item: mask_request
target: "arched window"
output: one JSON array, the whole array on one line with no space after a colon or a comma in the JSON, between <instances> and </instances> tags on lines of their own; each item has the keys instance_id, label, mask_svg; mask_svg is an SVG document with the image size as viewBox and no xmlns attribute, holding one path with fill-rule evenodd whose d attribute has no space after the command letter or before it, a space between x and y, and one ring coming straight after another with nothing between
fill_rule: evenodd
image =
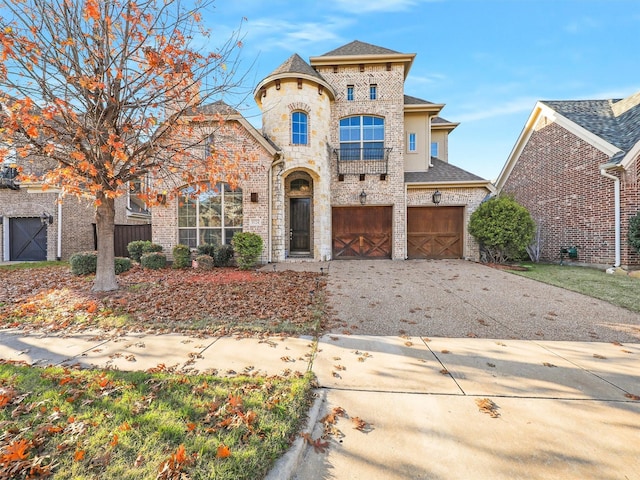
<instances>
[{"instance_id":1,"label":"arched window","mask_svg":"<svg viewBox=\"0 0 640 480\"><path fill-rule=\"evenodd\" d=\"M304 179L295 179L291 181L290 188L291 192L302 193L306 193L310 191L310 184L308 180Z\"/></svg>"},{"instance_id":2,"label":"arched window","mask_svg":"<svg viewBox=\"0 0 640 480\"><path fill-rule=\"evenodd\" d=\"M379 160L384 158L384 118L371 116L357 116L347 117L340 120L340 158L343 160Z\"/></svg>"},{"instance_id":3,"label":"arched window","mask_svg":"<svg viewBox=\"0 0 640 480\"><path fill-rule=\"evenodd\" d=\"M304 112L298 111L292 112L291 120L292 144L297 145L308 145L308 115Z\"/></svg>"},{"instance_id":4,"label":"arched window","mask_svg":"<svg viewBox=\"0 0 640 480\"><path fill-rule=\"evenodd\" d=\"M194 194L195 188L187 187L180 192L178 207L178 232L179 242L192 248L205 243L214 243L218 245L229 244L234 234L242 231L242 191L239 187L233 191L227 183L219 183L214 187L198 195Z\"/></svg>"}]
</instances>

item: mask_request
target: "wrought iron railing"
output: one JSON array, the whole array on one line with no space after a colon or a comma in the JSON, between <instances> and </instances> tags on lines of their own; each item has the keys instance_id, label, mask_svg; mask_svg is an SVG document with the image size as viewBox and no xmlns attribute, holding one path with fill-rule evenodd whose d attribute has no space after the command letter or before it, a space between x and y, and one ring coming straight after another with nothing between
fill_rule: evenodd
<instances>
[{"instance_id":1,"label":"wrought iron railing","mask_svg":"<svg viewBox=\"0 0 640 480\"><path fill-rule=\"evenodd\" d=\"M379 175L388 173L388 159L391 148L377 147L372 147L368 148L338 148L333 150L337 158L337 169L339 175L360 174L368 174Z\"/></svg>"}]
</instances>

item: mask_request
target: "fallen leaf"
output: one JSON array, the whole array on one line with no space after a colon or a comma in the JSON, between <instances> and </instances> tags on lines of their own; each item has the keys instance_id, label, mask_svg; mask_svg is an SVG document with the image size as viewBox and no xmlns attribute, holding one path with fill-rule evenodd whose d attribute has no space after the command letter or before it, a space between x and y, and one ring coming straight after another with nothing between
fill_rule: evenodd
<instances>
[{"instance_id":1,"label":"fallen leaf","mask_svg":"<svg viewBox=\"0 0 640 480\"><path fill-rule=\"evenodd\" d=\"M86 451L77 449L74 453L74 461L77 462L81 461L84 459L85 455L85 452Z\"/></svg>"},{"instance_id":2,"label":"fallen leaf","mask_svg":"<svg viewBox=\"0 0 640 480\"><path fill-rule=\"evenodd\" d=\"M217 449L216 458L228 458L231 454L230 448L224 444L220 444Z\"/></svg>"},{"instance_id":3,"label":"fallen leaf","mask_svg":"<svg viewBox=\"0 0 640 480\"><path fill-rule=\"evenodd\" d=\"M493 418L496 418L500 416L500 413L497 411L499 407L491 400L488 398L483 398L481 399L476 399L476 403L480 411L489 415Z\"/></svg>"}]
</instances>

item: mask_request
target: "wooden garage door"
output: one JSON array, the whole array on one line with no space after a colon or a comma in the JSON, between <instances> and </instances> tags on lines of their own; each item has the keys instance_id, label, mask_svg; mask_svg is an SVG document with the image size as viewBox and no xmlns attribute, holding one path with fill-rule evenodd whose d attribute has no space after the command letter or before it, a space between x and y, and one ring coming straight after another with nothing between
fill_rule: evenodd
<instances>
[{"instance_id":1,"label":"wooden garage door","mask_svg":"<svg viewBox=\"0 0 640 480\"><path fill-rule=\"evenodd\" d=\"M407 230L408 258L426 258L431 259L454 258L461 258L463 254L463 230L464 207L444 206L440 207L408 207L407 212Z\"/></svg>"},{"instance_id":2,"label":"wooden garage door","mask_svg":"<svg viewBox=\"0 0 640 480\"><path fill-rule=\"evenodd\" d=\"M367 206L365 207L334 207L332 211L333 253L333 259L384 258L391 258L392 248L392 206Z\"/></svg>"}]
</instances>

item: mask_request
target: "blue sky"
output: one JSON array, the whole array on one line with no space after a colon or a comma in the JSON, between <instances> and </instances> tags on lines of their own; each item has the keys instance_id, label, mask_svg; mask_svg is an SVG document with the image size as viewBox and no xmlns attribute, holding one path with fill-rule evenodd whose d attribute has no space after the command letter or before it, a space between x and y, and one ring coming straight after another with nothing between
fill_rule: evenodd
<instances>
[{"instance_id":1,"label":"blue sky","mask_svg":"<svg viewBox=\"0 0 640 480\"><path fill-rule=\"evenodd\" d=\"M250 0L218 0L205 16L212 29L212 42L226 38L242 22L243 41L241 70L248 70L245 81L249 90L295 52L305 59L323 54L356 39L402 52L417 54L405 86L404 93L446 105L440 116L461 124L450 136L449 162L490 180L497 177L537 100L594 99L621 98L640 90L640 2L636 0L327 0L320 1ZM238 107L258 129L261 124L259 111L251 96Z\"/></svg>"}]
</instances>

